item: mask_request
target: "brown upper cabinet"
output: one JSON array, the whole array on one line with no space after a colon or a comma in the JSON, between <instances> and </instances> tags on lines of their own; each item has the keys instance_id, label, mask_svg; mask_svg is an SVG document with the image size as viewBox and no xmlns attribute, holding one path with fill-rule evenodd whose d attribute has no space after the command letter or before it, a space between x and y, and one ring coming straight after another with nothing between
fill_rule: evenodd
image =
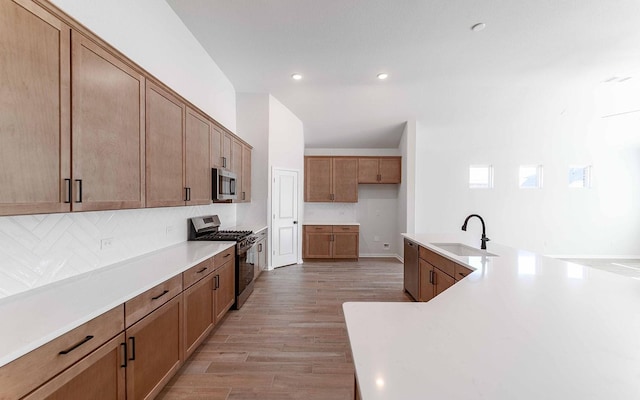
<instances>
[{"instance_id":1,"label":"brown upper cabinet","mask_svg":"<svg viewBox=\"0 0 640 400\"><path fill-rule=\"evenodd\" d=\"M0 71L2 79L0 123L0 215L9 215L207 204L211 204L211 167L221 167L234 170L239 176L239 201L250 201L251 147L109 45L48 2L27 0L5 0L0 3Z\"/></svg>"},{"instance_id":2,"label":"brown upper cabinet","mask_svg":"<svg viewBox=\"0 0 640 400\"><path fill-rule=\"evenodd\" d=\"M186 180L185 184L187 191L187 205L206 205L212 202L211 182L210 151L211 129L211 124L205 116L194 110L187 108L187 113L185 135L186 150L185 159L185 170Z\"/></svg>"},{"instance_id":3,"label":"brown upper cabinet","mask_svg":"<svg viewBox=\"0 0 640 400\"><path fill-rule=\"evenodd\" d=\"M358 183L377 183L381 184L386 183L401 183L401 157L358 157Z\"/></svg>"},{"instance_id":4,"label":"brown upper cabinet","mask_svg":"<svg viewBox=\"0 0 640 400\"><path fill-rule=\"evenodd\" d=\"M72 168L72 211L101 210L144 207L145 128L144 115L145 77L79 33L72 31Z\"/></svg>"},{"instance_id":5,"label":"brown upper cabinet","mask_svg":"<svg viewBox=\"0 0 640 400\"><path fill-rule=\"evenodd\" d=\"M184 170L183 166L184 154L184 137L185 115L186 106L179 99L152 82L147 82L146 109L146 157L147 163L146 174L146 198L148 207L160 207L185 205L187 197L187 191L184 185Z\"/></svg>"},{"instance_id":6,"label":"brown upper cabinet","mask_svg":"<svg viewBox=\"0 0 640 400\"><path fill-rule=\"evenodd\" d=\"M358 202L358 159L353 157L306 156L305 159L305 202Z\"/></svg>"},{"instance_id":7,"label":"brown upper cabinet","mask_svg":"<svg viewBox=\"0 0 640 400\"><path fill-rule=\"evenodd\" d=\"M29 2L1 1L0 6L0 73L2 80L0 122L0 188L0 215L60 212L67 212L72 209L68 192L71 178L70 158L70 28L65 23Z\"/></svg>"}]
</instances>

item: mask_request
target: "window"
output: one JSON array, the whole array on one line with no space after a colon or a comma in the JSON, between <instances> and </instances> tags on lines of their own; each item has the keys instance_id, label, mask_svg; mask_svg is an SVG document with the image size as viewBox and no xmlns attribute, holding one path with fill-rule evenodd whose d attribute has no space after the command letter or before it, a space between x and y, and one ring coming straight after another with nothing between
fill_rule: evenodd
<instances>
[{"instance_id":1,"label":"window","mask_svg":"<svg viewBox=\"0 0 640 400\"><path fill-rule=\"evenodd\" d=\"M473 165L469 167L469 188L493 188L493 167L490 165Z\"/></svg>"},{"instance_id":2,"label":"window","mask_svg":"<svg viewBox=\"0 0 640 400\"><path fill-rule=\"evenodd\" d=\"M519 188L542 188L542 173L543 169L542 165L528 165L526 166L520 166L519 175Z\"/></svg>"},{"instance_id":3,"label":"window","mask_svg":"<svg viewBox=\"0 0 640 400\"><path fill-rule=\"evenodd\" d=\"M591 166L586 166L570 166L568 175L570 188L591 188Z\"/></svg>"}]
</instances>

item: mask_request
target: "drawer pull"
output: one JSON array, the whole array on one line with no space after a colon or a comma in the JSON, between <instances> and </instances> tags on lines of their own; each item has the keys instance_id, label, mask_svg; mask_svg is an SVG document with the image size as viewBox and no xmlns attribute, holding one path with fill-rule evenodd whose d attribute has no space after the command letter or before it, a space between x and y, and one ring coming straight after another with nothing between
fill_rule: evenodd
<instances>
[{"instance_id":1,"label":"drawer pull","mask_svg":"<svg viewBox=\"0 0 640 400\"><path fill-rule=\"evenodd\" d=\"M197 273L199 274L207 270L208 269L207 267L203 267L202 269L196 272Z\"/></svg>"},{"instance_id":2,"label":"drawer pull","mask_svg":"<svg viewBox=\"0 0 640 400\"><path fill-rule=\"evenodd\" d=\"M152 296L152 300L156 300L167 294L169 292L168 290L164 290L160 295L153 297Z\"/></svg>"},{"instance_id":3,"label":"drawer pull","mask_svg":"<svg viewBox=\"0 0 640 400\"><path fill-rule=\"evenodd\" d=\"M463 276L467 276L462 272L459 272L459 275L465 277Z\"/></svg>"},{"instance_id":4,"label":"drawer pull","mask_svg":"<svg viewBox=\"0 0 640 400\"><path fill-rule=\"evenodd\" d=\"M228 257L231 256L231 253L228 253L223 257L226 258Z\"/></svg>"},{"instance_id":5,"label":"drawer pull","mask_svg":"<svg viewBox=\"0 0 640 400\"><path fill-rule=\"evenodd\" d=\"M59 352L59 355L65 355L71 352L85 343L92 339L93 339L94 336L90 335L88 336L87 336L82 340L76 344L69 348L65 350Z\"/></svg>"}]
</instances>

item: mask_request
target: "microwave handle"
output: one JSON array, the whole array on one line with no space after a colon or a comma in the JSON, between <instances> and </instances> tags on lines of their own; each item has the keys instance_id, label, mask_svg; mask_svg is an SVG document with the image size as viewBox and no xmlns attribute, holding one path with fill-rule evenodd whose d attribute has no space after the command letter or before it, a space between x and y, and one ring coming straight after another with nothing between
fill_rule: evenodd
<instances>
[{"instance_id":1,"label":"microwave handle","mask_svg":"<svg viewBox=\"0 0 640 400\"><path fill-rule=\"evenodd\" d=\"M234 178L230 179L230 193L231 195L235 195L236 193L236 179L232 179Z\"/></svg>"}]
</instances>

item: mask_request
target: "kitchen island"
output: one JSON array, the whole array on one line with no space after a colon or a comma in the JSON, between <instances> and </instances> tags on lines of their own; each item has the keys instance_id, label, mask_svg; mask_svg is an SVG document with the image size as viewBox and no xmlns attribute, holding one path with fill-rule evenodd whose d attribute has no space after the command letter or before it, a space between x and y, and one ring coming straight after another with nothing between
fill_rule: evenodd
<instances>
[{"instance_id":1,"label":"kitchen island","mask_svg":"<svg viewBox=\"0 0 640 400\"><path fill-rule=\"evenodd\" d=\"M403 237L475 271L427 303L347 303L343 305L355 365L357 386L362 399L639 399L640 392L640 281L492 243L487 248L498 257L474 256L457 256L438 247L432 243L461 243L479 249L479 237L462 232L448 235L404 234Z\"/></svg>"}]
</instances>

